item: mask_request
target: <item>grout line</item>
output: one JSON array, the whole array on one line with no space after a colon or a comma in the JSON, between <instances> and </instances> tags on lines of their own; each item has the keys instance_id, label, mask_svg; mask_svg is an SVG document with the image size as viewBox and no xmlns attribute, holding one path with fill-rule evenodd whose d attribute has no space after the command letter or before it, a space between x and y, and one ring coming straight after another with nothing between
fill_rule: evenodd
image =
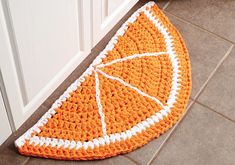
<instances>
[{"instance_id":1,"label":"grout line","mask_svg":"<svg viewBox=\"0 0 235 165\"><path fill-rule=\"evenodd\" d=\"M193 100L192 100L186 109L186 110L182 116L177 123L173 126L168 135L161 144L154 154L154 156L148 161L147 165L151 165L155 159L156 159L163 148L170 138L173 133L174 133L178 126L184 119L186 115L190 110L193 105L194 105L195 101Z\"/></svg>"},{"instance_id":2,"label":"grout line","mask_svg":"<svg viewBox=\"0 0 235 165\"><path fill-rule=\"evenodd\" d=\"M222 64L231 52L234 46L235 45L231 45L227 52L225 54L222 58L218 63L215 68L208 77L208 78L205 82L201 87L200 89L194 97L193 99L196 101L201 94L203 92L206 87L208 83L212 78L216 72L217 70Z\"/></svg>"},{"instance_id":3,"label":"grout line","mask_svg":"<svg viewBox=\"0 0 235 165\"><path fill-rule=\"evenodd\" d=\"M163 7L162 10L165 11L165 10L170 4L173 0L169 0Z\"/></svg>"},{"instance_id":4,"label":"grout line","mask_svg":"<svg viewBox=\"0 0 235 165\"><path fill-rule=\"evenodd\" d=\"M219 112L218 112L210 107L198 101L196 101L194 102L200 105L213 112L228 120L231 122L235 123L235 120L232 119Z\"/></svg>"},{"instance_id":5,"label":"grout line","mask_svg":"<svg viewBox=\"0 0 235 165\"><path fill-rule=\"evenodd\" d=\"M125 154L126 155L121 155L132 162L137 165L140 165L138 162L133 159L129 157Z\"/></svg>"},{"instance_id":6,"label":"grout line","mask_svg":"<svg viewBox=\"0 0 235 165\"><path fill-rule=\"evenodd\" d=\"M21 165L26 165L30 159L30 157L27 157L25 161L24 162L23 161Z\"/></svg>"},{"instance_id":7,"label":"grout line","mask_svg":"<svg viewBox=\"0 0 235 165\"><path fill-rule=\"evenodd\" d=\"M232 44L235 44L235 42L232 41L222 36L217 34L202 27L196 24L186 20L168 11L164 10L164 12L171 15L175 17L181 21L183 22L191 25L198 29L208 33L219 38L228 42Z\"/></svg>"},{"instance_id":8,"label":"grout line","mask_svg":"<svg viewBox=\"0 0 235 165\"><path fill-rule=\"evenodd\" d=\"M195 99L190 96L190 100L195 101Z\"/></svg>"}]
</instances>

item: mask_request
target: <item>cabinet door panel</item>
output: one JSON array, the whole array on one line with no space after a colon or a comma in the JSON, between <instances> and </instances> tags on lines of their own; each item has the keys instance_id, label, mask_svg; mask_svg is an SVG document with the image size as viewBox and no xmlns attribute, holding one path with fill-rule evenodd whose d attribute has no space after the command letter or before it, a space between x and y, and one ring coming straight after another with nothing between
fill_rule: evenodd
<instances>
[{"instance_id":1,"label":"cabinet door panel","mask_svg":"<svg viewBox=\"0 0 235 165\"><path fill-rule=\"evenodd\" d=\"M115 11L118 7L118 6L122 5L123 1L124 0L114 0L108 1L109 0L106 1L107 5L107 9L108 11L107 15L111 15L114 11L115 13Z\"/></svg>"},{"instance_id":2,"label":"cabinet door panel","mask_svg":"<svg viewBox=\"0 0 235 165\"><path fill-rule=\"evenodd\" d=\"M96 1L92 1L93 11L93 30L92 43L94 47L104 36L107 32L111 30L116 23L135 5L138 1L139 0L94 0Z\"/></svg>"}]
</instances>

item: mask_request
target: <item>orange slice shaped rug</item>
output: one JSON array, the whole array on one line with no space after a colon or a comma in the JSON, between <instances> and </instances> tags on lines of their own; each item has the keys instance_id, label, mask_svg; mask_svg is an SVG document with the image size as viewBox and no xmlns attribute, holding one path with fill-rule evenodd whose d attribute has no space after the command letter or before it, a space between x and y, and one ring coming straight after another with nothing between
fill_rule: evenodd
<instances>
[{"instance_id":1,"label":"orange slice shaped rug","mask_svg":"<svg viewBox=\"0 0 235 165\"><path fill-rule=\"evenodd\" d=\"M177 122L184 112L189 99L191 88L191 70L189 56L183 40L179 33L170 22L166 16L162 13L154 2L149 2L134 13L122 26L111 40L106 47L96 58L82 76L77 79L52 106L33 127L17 139L15 143L20 153L25 155L68 160L78 160L101 159L132 151L164 133Z\"/></svg>"}]
</instances>

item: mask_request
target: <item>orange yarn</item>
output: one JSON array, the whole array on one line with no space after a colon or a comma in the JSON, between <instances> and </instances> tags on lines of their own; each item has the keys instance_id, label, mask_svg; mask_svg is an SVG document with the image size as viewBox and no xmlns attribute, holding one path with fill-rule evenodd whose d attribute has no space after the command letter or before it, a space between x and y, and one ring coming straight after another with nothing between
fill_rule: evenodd
<instances>
[{"instance_id":1,"label":"orange yarn","mask_svg":"<svg viewBox=\"0 0 235 165\"><path fill-rule=\"evenodd\" d=\"M54 109L55 113L47 118L45 124L38 126L39 130L30 132L30 137L23 136L16 143L18 149L21 154L48 158L74 160L101 159L123 153L129 152L149 142L150 140L159 136L173 126L181 116L185 109L189 98L191 87L191 75L189 58L188 53L182 38L178 32L162 12L158 8L155 4L149 3L142 9L134 22L129 22L128 27L123 35L117 35L117 41L112 49L107 52L101 63L94 64L91 74L86 76L84 81L63 101L61 105ZM161 115L162 110L169 105L170 99L173 95L173 81L177 67L173 66L171 57L168 54L168 49L164 35L149 18L144 11L145 10L149 12L160 21L160 25L166 28L172 39L173 49L178 60L179 78L179 86L175 95L176 100L167 115ZM164 52L155 56L146 54L155 52ZM160 114L159 120L153 117L157 112ZM127 59L137 54L138 58ZM117 62L114 60L123 60Z\"/></svg>"}]
</instances>

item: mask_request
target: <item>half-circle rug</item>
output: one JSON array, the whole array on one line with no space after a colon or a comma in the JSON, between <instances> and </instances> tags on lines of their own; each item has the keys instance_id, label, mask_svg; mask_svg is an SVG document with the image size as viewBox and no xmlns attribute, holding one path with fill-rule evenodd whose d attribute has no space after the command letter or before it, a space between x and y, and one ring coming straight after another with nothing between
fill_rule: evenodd
<instances>
[{"instance_id":1,"label":"half-circle rug","mask_svg":"<svg viewBox=\"0 0 235 165\"><path fill-rule=\"evenodd\" d=\"M57 159L76 160L101 159L132 151L142 146L154 138L158 137L174 125L184 112L188 101L191 89L191 70L189 56L183 40L179 33L170 22L166 16L162 13L154 2L149 2L134 13L122 26L111 40L106 47L96 58L89 67L64 93L41 118L35 125L15 141L16 146L21 154L26 155Z\"/></svg>"}]
</instances>

